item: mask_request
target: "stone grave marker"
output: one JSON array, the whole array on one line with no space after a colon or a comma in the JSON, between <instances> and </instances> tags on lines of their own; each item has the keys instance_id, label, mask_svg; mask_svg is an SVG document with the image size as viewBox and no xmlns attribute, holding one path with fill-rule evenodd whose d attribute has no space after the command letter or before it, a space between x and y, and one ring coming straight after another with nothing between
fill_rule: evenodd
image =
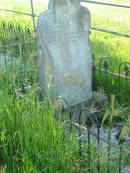
<instances>
[{"instance_id":1,"label":"stone grave marker","mask_svg":"<svg viewBox=\"0 0 130 173\"><path fill-rule=\"evenodd\" d=\"M89 37L90 19L90 14L87 8L80 6L79 0L50 0L49 2L48 11L41 14L38 20L36 32L37 34L37 44L39 60L39 69L40 83L43 95L48 94L52 99L56 99L59 97L64 100L66 100L68 104L65 106L73 106L77 104L81 103L90 99L92 94L92 64L91 45Z\"/></svg>"}]
</instances>

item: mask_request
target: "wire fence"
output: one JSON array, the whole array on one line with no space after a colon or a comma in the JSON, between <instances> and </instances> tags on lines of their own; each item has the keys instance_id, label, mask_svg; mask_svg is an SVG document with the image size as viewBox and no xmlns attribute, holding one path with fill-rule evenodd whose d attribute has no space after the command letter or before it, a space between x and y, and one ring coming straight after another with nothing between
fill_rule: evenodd
<instances>
[{"instance_id":1,"label":"wire fence","mask_svg":"<svg viewBox=\"0 0 130 173\"><path fill-rule=\"evenodd\" d=\"M118 153L114 153L114 158L111 150L116 146L111 145L112 137L109 133L109 130L107 133L108 138L106 139L102 138L101 131L100 116L98 112L94 113L90 115L86 114L85 126L82 126L82 115L87 109L82 109L79 114L77 123L73 122L71 112L70 110L70 132L74 125L78 130L79 157L80 162L82 160L84 153L83 146L87 144L87 172L90 173L92 172L92 158L91 158L93 150L91 146L92 141L94 141L98 149L101 149L101 146L104 146L104 142L107 149L106 153L107 155L107 172L110 173L111 169L110 165L113 164L113 159L115 159L116 168L116 172L120 173L123 172L123 168L125 165L124 156L128 151L124 146L126 140L121 140L117 139L118 143L116 147L118 148ZM31 14L17 11L13 10L1 9L0 10L23 15L31 16L34 30L28 25L24 27L18 23L14 23L10 22L9 23L3 22L0 23L0 39L2 44L0 46L0 51L4 57L4 65L6 71L10 66L8 64L8 58L11 59L11 68L15 68L15 62L18 56L20 60L20 70L25 68L28 58L32 53L36 52L35 41L35 26L36 28L35 18L38 17L35 13L34 9L33 0L30 1ZM99 91L101 88L109 99L114 94L120 103L125 103L126 107L130 105L130 62L120 62L117 73L110 70L112 65L109 61L107 57L102 57L97 65L95 63L96 55L93 55L94 62L93 65L93 91ZM112 34L125 37L130 38L130 35L123 33L115 32L103 29L92 27L91 29L98 31ZM81 2L83 2L116 7L123 8L130 8L130 6L126 6L122 5L90 1L85 0ZM99 151L97 154L96 168L96 172L100 173L102 168L101 161L101 156ZM27 87L23 83L24 78L20 80L22 88L21 89L22 93L25 93ZM96 133L91 132L91 125L96 124ZM29 71L29 81L32 82L32 78L31 78L33 69ZM86 134L86 141L85 143L83 137L82 139L83 134ZM83 163L80 163L81 168ZM33 55L35 57L36 59L36 55ZM16 59L11 58L16 57Z\"/></svg>"},{"instance_id":2,"label":"wire fence","mask_svg":"<svg viewBox=\"0 0 130 173\"><path fill-rule=\"evenodd\" d=\"M36 15L34 8L34 5L33 0L30 0L30 5L31 13L27 13L14 10L7 9L1 8L0 7L0 11L5 11L18 14L30 16L32 17L32 20L34 31L36 26L35 18L39 17L39 15ZM122 5L111 3L106 3L95 1L84 0L80 0L80 2L84 2L87 3L100 5L114 7L119 8L130 9L130 6L126 5ZM94 30L98 31L99 32L103 32L111 34L120 36L128 38L130 38L130 35L128 34L122 33L115 31L108 30L103 28L99 28L92 26L91 29Z\"/></svg>"}]
</instances>

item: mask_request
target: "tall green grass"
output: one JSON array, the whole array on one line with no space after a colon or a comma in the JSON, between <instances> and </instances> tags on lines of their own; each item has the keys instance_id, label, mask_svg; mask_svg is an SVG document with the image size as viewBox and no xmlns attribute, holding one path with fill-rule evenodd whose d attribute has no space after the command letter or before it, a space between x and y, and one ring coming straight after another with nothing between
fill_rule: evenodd
<instances>
[{"instance_id":1,"label":"tall green grass","mask_svg":"<svg viewBox=\"0 0 130 173\"><path fill-rule=\"evenodd\" d=\"M126 61L130 62L130 48L129 46L130 42L130 38L128 38L117 36L110 34L94 31L92 31L91 37L93 49L93 53L95 54L96 58L96 60L97 64L100 57L106 56L111 62L112 65L113 63L112 70L113 70L117 72L118 70L119 64L124 61ZM113 7L96 5L88 5L89 8L91 12L92 20L92 26L94 26L98 28L103 28L107 30L114 31L126 34L130 34L130 23L128 22L130 19L130 9L126 9Z\"/></svg>"},{"instance_id":2,"label":"tall green grass","mask_svg":"<svg viewBox=\"0 0 130 173\"><path fill-rule=\"evenodd\" d=\"M17 94L17 89L8 86L8 82L4 82L0 91L1 102L0 113L0 165L5 169L5 173L83 173L87 172L88 168L88 145L83 142L82 149L82 156L83 157L79 158L79 142L78 138L74 134L74 128L70 134L69 125L67 125L66 117L62 114L57 114L55 119L55 113L54 106L48 97L43 102L39 102L38 95L38 88L34 86L22 97ZM107 151L105 145L98 146L96 140L91 140L91 169L94 173L98 173L97 168L98 161L100 158L101 173L107 173L107 167L108 163L107 156ZM118 162L113 162L114 159L118 159L118 155L110 155L110 163L111 173L115 173L118 172ZM112 150L118 153L118 146Z\"/></svg>"},{"instance_id":3,"label":"tall green grass","mask_svg":"<svg viewBox=\"0 0 130 173\"><path fill-rule=\"evenodd\" d=\"M39 86L34 85L38 79L34 77L38 75L33 73L34 82L31 88L28 89L24 95L19 93L19 81L22 76L21 72L14 69L10 70L0 74L0 99L0 157L0 168L1 166L4 172L1 173L87 173L89 163L88 162L89 158L88 153L88 146L84 141L82 144L82 157L79 156L79 144L78 131L73 127L71 133L69 127L70 127L69 118L66 112L65 115L59 111L56 111L55 106L48 97L41 101L40 100ZM91 169L94 173L98 173L97 168L98 162L100 159L101 173L107 173L108 160L107 155L107 145L102 144L98 147L96 139L91 139ZM111 155L109 159L109 166L111 170L111 173L115 173L118 172L118 162L114 162L114 160L118 160L119 150L119 146L117 145L111 148ZM30 74L25 71L24 77L26 76L24 83L28 83L28 79L30 78ZM109 103L108 108L103 111L107 113L109 109Z\"/></svg>"},{"instance_id":4,"label":"tall green grass","mask_svg":"<svg viewBox=\"0 0 130 173\"><path fill-rule=\"evenodd\" d=\"M1 101L0 116L0 154L1 164L6 168L6 173L39 173L43 172L48 173L57 173L64 172L73 173L77 172L74 167L75 163L76 149L73 135L69 136L67 132L58 121L56 121L54 112L53 108L48 99L44 100L44 102L37 102L36 98L35 93L38 89L33 87L30 92L28 92L26 96L22 97L15 95L8 94L11 92L7 84L3 84L2 89L0 92ZM14 90L11 91L14 92Z\"/></svg>"}]
</instances>

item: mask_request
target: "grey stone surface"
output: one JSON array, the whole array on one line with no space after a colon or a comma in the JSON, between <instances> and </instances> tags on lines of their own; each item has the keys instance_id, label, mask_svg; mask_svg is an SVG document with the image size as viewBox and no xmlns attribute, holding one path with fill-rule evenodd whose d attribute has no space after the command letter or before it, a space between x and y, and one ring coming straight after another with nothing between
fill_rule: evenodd
<instances>
[{"instance_id":1,"label":"grey stone surface","mask_svg":"<svg viewBox=\"0 0 130 173\"><path fill-rule=\"evenodd\" d=\"M92 71L92 67L91 46L89 38L90 18L90 14L88 10L84 7L80 6L79 0L49 0L49 7L47 12L43 12L40 16L38 20L37 27L36 32L37 30L37 43L39 59L39 64L40 82L42 90L43 96L46 92L53 100L59 97L66 100L68 102L68 106L72 106L90 99L92 94L91 85Z\"/></svg>"},{"instance_id":2,"label":"grey stone surface","mask_svg":"<svg viewBox=\"0 0 130 173\"><path fill-rule=\"evenodd\" d=\"M24 62L20 61L22 60L17 57L11 55L11 54L0 52L0 72L4 72L8 69L10 68L13 69L20 68L18 69L24 70L25 67Z\"/></svg>"},{"instance_id":3,"label":"grey stone surface","mask_svg":"<svg viewBox=\"0 0 130 173\"><path fill-rule=\"evenodd\" d=\"M5 53L0 52L0 71L4 71L6 68L6 67L9 63L9 56Z\"/></svg>"}]
</instances>

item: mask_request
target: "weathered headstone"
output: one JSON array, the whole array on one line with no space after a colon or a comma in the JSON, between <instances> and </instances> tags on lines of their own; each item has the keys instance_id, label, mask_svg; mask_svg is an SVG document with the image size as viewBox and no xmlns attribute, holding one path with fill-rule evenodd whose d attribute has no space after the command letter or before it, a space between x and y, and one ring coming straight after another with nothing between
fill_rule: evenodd
<instances>
[{"instance_id":1,"label":"weathered headstone","mask_svg":"<svg viewBox=\"0 0 130 173\"><path fill-rule=\"evenodd\" d=\"M89 38L90 18L90 14L88 10L84 7L80 6L79 0L49 0L49 7L47 12L43 12L40 16L38 20L37 27L37 43L39 58L39 62L40 82L43 94L48 93L52 99L60 97L62 99L68 101L68 106L72 106L90 99L92 93L91 88L92 67L91 46Z\"/></svg>"}]
</instances>

